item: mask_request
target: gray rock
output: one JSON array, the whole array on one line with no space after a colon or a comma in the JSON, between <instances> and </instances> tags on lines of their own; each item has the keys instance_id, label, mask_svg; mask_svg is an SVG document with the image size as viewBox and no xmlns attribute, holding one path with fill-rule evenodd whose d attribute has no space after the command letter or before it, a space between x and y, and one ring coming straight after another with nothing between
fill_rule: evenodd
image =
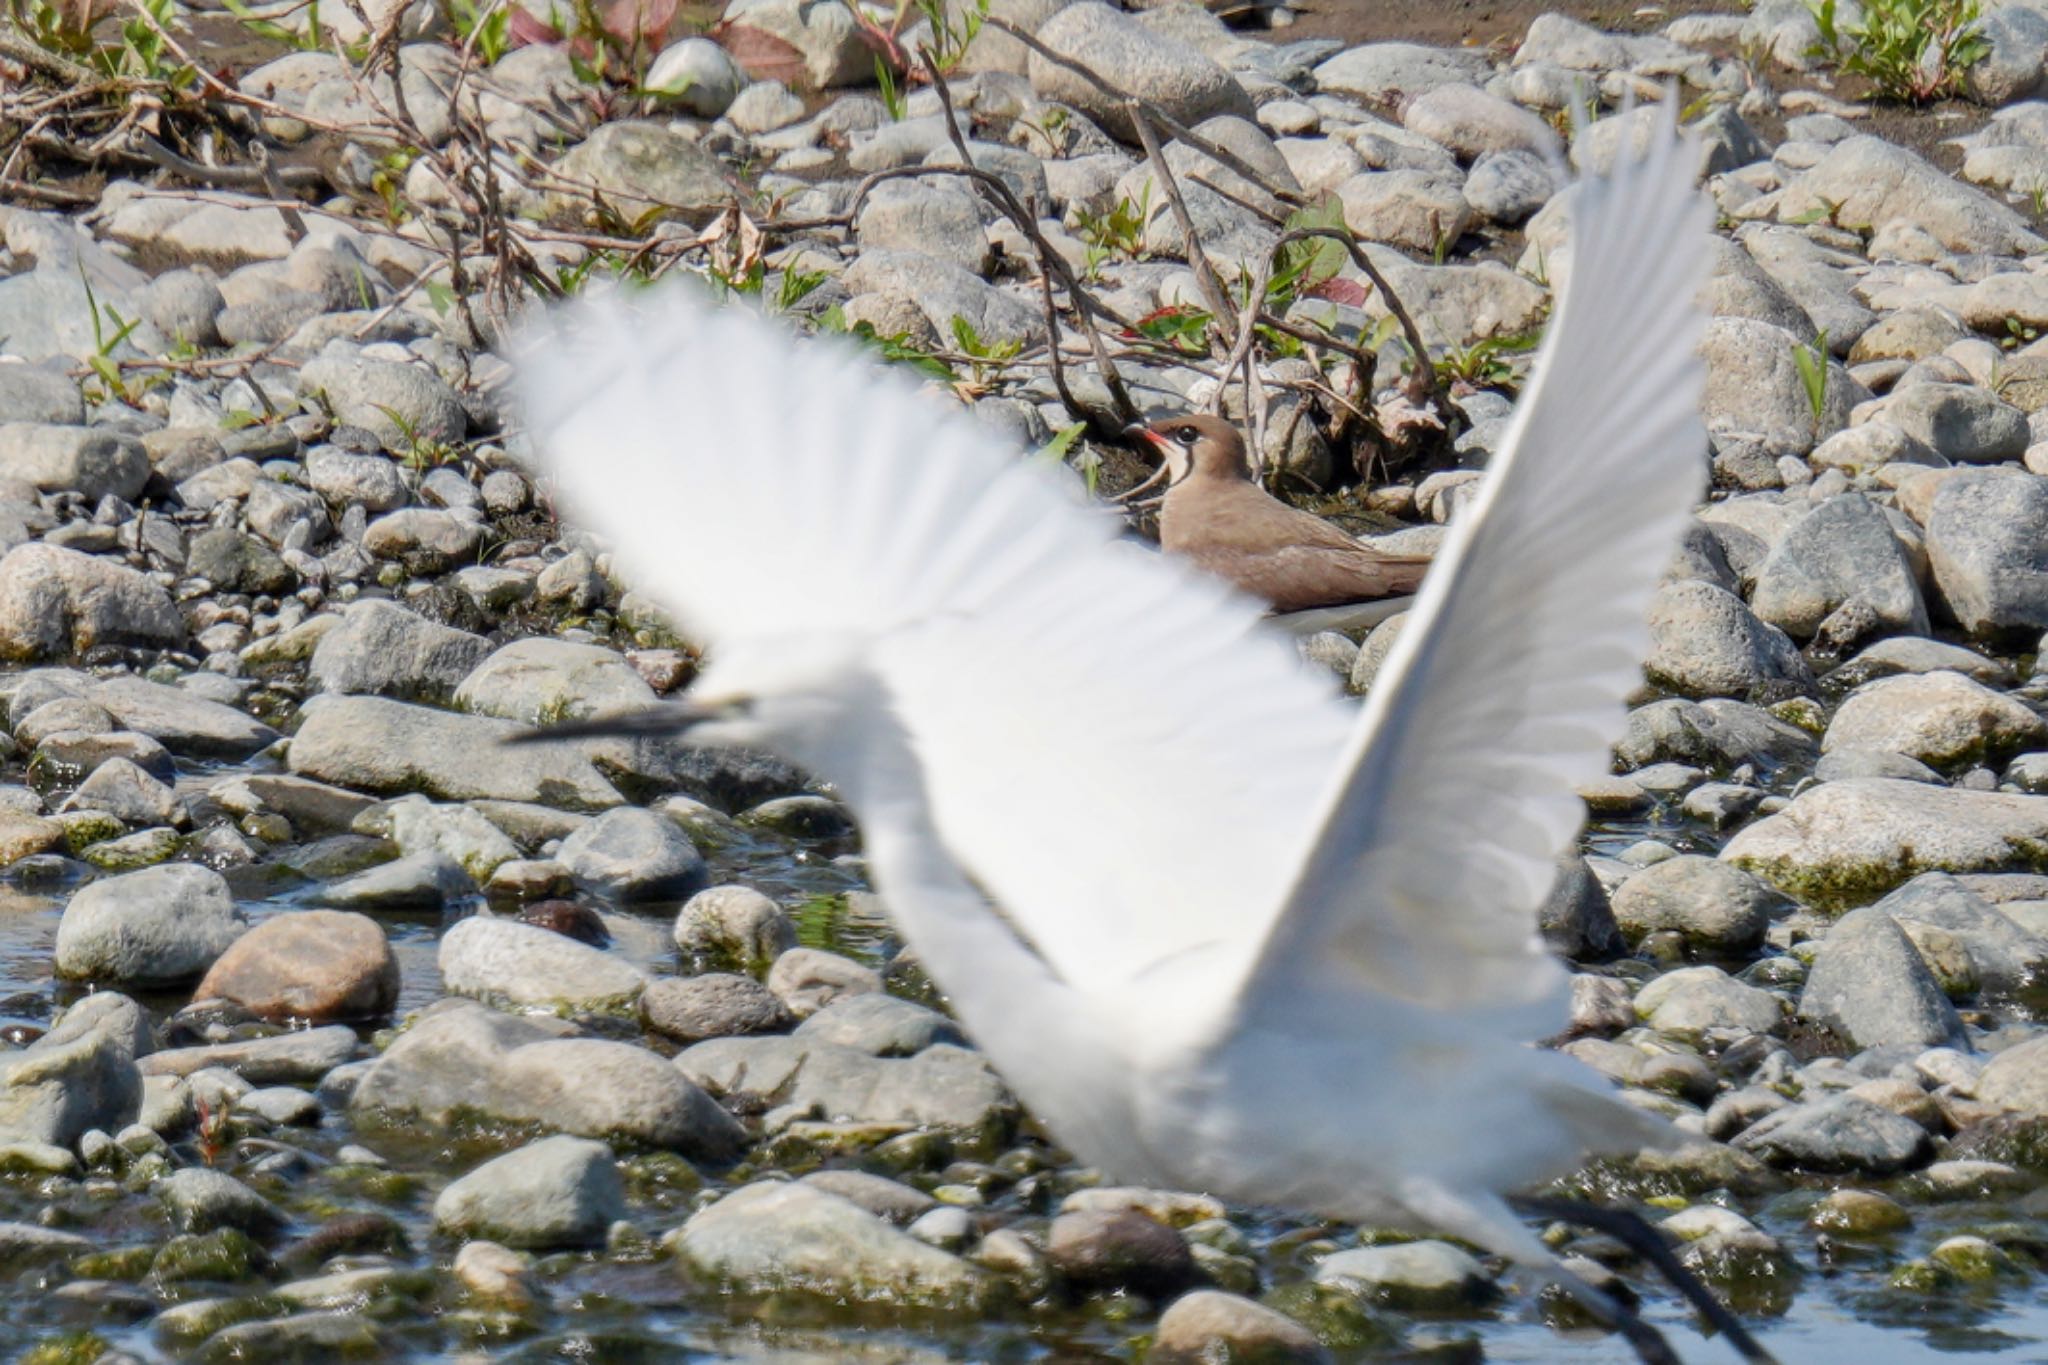
<instances>
[{"instance_id":1,"label":"gray rock","mask_svg":"<svg viewBox=\"0 0 2048 1365\"><path fill-rule=\"evenodd\" d=\"M354 1028L345 1023L245 1041L163 1050L144 1057L139 1065L144 1077L192 1076L203 1070L218 1069L230 1072L251 1084L301 1084L319 1081L351 1060L359 1045Z\"/></svg>"},{"instance_id":2,"label":"gray rock","mask_svg":"<svg viewBox=\"0 0 2048 1365\"><path fill-rule=\"evenodd\" d=\"M1908 937L1885 911L1871 906L1845 915L1824 938L1799 998L1798 1016L1823 1026L1857 1049L1892 1046L1967 1048L1966 1033L1955 1010Z\"/></svg>"},{"instance_id":3,"label":"gray rock","mask_svg":"<svg viewBox=\"0 0 2048 1365\"><path fill-rule=\"evenodd\" d=\"M1996 996L2013 996L2025 992L2048 972L2048 940L2022 927L1951 875L1937 872L1920 875L1880 900L1874 908L1893 917L1909 935L1920 925L1932 926L1959 941L1968 955L1971 972L1985 993Z\"/></svg>"},{"instance_id":4,"label":"gray rock","mask_svg":"<svg viewBox=\"0 0 2048 1365\"><path fill-rule=\"evenodd\" d=\"M1999 1052L1988 1061L1976 1081L1974 1095L1981 1103L2034 1116L2048 1115L2048 1037L2035 1037Z\"/></svg>"},{"instance_id":5,"label":"gray rock","mask_svg":"<svg viewBox=\"0 0 2048 1365\"><path fill-rule=\"evenodd\" d=\"M1392 169L1356 175L1336 186L1335 192L1342 205L1346 227L1363 239L1427 254L1455 242L1472 222L1472 208L1462 195L1462 179L1453 174L1418 169Z\"/></svg>"},{"instance_id":6,"label":"gray rock","mask_svg":"<svg viewBox=\"0 0 2048 1365\"><path fill-rule=\"evenodd\" d=\"M1883 406L1883 418L1950 461L1971 464L1992 464L2021 458L2030 442L2026 413L1989 392L1968 384L1920 383L1896 390Z\"/></svg>"},{"instance_id":7,"label":"gray rock","mask_svg":"<svg viewBox=\"0 0 2048 1365\"><path fill-rule=\"evenodd\" d=\"M685 1049L674 1061L681 1074L708 1090L747 1105L782 1105L841 1121L926 1125L992 1141L1004 1136L1017 1117L1017 1104L980 1054L940 1043L906 1059L878 1058L853 1049L786 1036L716 1038Z\"/></svg>"},{"instance_id":8,"label":"gray rock","mask_svg":"<svg viewBox=\"0 0 2048 1365\"><path fill-rule=\"evenodd\" d=\"M538 1140L489 1161L448 1185L435 1200L433 1212L436 1229L463 1238L483 1237L511 1247L544 1249L603 1246L609 1226L627 1212L623 1183L609 1147L600 1142L558 1134Z\"/></svg>"},{"instance_id":9,"label":"gray rock","mask_svg":"<svg viewBox=\"0 0 2048 1365\"><path fill-rule=\"evenodd\" d=\"M174 791L133 763L116 756L96 767L65 802L65 809L105 811L130 826L184 826L189 823L189 813Z\"/></svg>"},{"instance_id":10,"label":"gray rock","mask_svg":"<svg viewBox=\"0 0 2048 1365\"><path fill-rule=\"evenodd\" d=\"M747 976L715 972L689 977L660 977L650 982L640 998L641 1018L648 1028L686 1043L721 1037L785 1031L796 1021L767 987Z\"/></svg>"},{"instance_id":11,"label":"gray rock","mask_svg":"<svg viewBox=\"0 0 2048 1365\"><path fill-rule=\"evenodd\" d=\"M292 591L299 583L298 575L276 553L256 538L230 527L220 527L202 533L189 544L185 569L192 577L206 580L222 591L258 594L278 594Z\"/></svg>"},{"instance_id":12,"label":"gray rock","mask_svg":"<svg viewBox=\"0 0 2048 1365\"><path fill-rule=\"evenodd\" d=\"M1428 1240L1349 1249L1323 1257L1316 1265L1313 1280L1394 1308L1438 1311L1481 1303L1496 1293L1491 1279L1476 1258L1447 1242Z\"/></svg>"},{"instance_id":13,"label":"gray rock","mask_svg":"<svg viewBox=\"0 0 2048 1365\"><path fill-rule=\"evenodd\" d=\"M1605 888L1583 858L1573 854L1561 860L1559 873L1539 914L1539 929L1551 950L1575 962L1609 957L1624 945Z\"/></svg>"},{"instance_id":14,"label":"gray rock","mask_svg":"<svg viewBox=\"0 0 2048 1365\"><path fill-rule=\"evenodd\" d=\"M880 183L868 196L856 225L860 248L921 252L979 275L986 272L992 256L981 225L980 210L974 197L948 185L899 180Z\"/></svg>"},{"instance_id":15,"label":"gray rock","mask_svg":"<svg viewBox=\"0 0 2048 1365\"><path fill-rule=\"evenodd\" d=\"M1461 191L1464 199L1480 217L1505 226L1520 223L1536 212L1557 192L1557 182L1548 161L1533 152L1514 150L1483 154L1471 167Z\"/></svg>"},{"instance_id":16,"label":"gray rock","mask_svg":"<svg viewBox=\"0 0 2048 1365\"><path fill-rule=\"evenodd\" d=\"M404 508L378 518L365 528L360 546L371 558L394 561L416 574L441 573L472 561L483 539L483 528L477 520L452 512L429 508Z\"/></svg>"},{"instance_id":17,"label":"gray rock","mask_svg":"<svg viewBox=\"0 0 2048 1365\"><path fill-rule=\"evenodd\" d=\"M1976 102L1994 107L2043 95L2043 53L2048 51L2048 16L2024 6L2001 6L1986 13L1974 30L1989 48L1964 71L1965 88Z\"/></svg>"},{"instance_id":18,"label":"gray rock","mask_svg":"<svg viewBox=\"0 0 2048 1365\"><path fill-rule=\"evenodd\" d=\"M331 446L322 446L308 453L305 462L307 484L312 490L339 508L358 503L370 514L379 514L403 507L410 497L396 462L380 455L350 453Z\"/></svg>"},{"instance_id":19,"label":"gray rock","mask_svg":"<svg viewBox=\"0 0 2048 1365\"><path fill-rule=\"evenodd\" d=\"M646 90L657 92L699 118L716 118L726 113L746 82L745 74L725 49L709 38L688 38L663 48L650 65L641 83Z\"/></svg>"},{"instance_id":20,"label":"gray rock","mask_svg":"<svg viewBox=\"0 0 2048 1365\"><path fill-rule=\"evenodd\" d=\"M1862 494L1848 493L1822 503L1786 533L1759 569L1751 606L1761 620L1799 638L1811 638L1830 614L1853 600L1867 605L1886 629L1924 635L1929 629L1927 614L1911 564L1884 514Z\"/></svg>"},{"instance_id":21,"label":"gray rock","mask_svg":"<svg viewBox=\"0 0 2048 1365\"><path fill-rule=\"evenodd\" d=\"M2048 739L2048 724L2030 708L1959 673L1942 671L1877 679L1856 689L1837 711L1822 739L1823 753L1841 749L1879 749L1901 753L1936 767L1950 767L1967 762L1996 761L2020 748L2037 746Z\"/></svg>"},{"instance_id":22,"label":"gray rock","mask_svg":"<svg viewBox=\"0 0 2048 1365\"><path fill-rule=\"evenodd\" d=\"M551 930L482 914L462 921L442 937L437 958L444 988L449 992L515 1008L538 1008L580 1014L625 1014L634 1012L649 978L630 962Z\"/></svg>"},{"instance_id":23,"label":"gray rock","mask_svg":"<svg viewBox=\"0 0 2048 1365\"><path fill-rule=\"evenodd\" d=\"M143 317L161 334L175 343L180 340L201 348L214 347L222 341L215 321L225 305L219 285L211 274L190 268L182 268L167 271L153 278L140 293L137 300Z\"/></svg>"},{"instance_id":24,"label":"gray rock","mask_svg":"<svg viewBox=\"0 0 2048 1365\"><path fill-rule=\"evenodd\" d=\"M1155 1331L1154 1344L1147 1358L1155 1365L1205 1365L1214 1360L1256 1361L1271 1365L1329 1365L1332 1357L1309 1328L1251 1298L1204 1288L1181 1296L1162 1313Z\"/></svg>"},{"instance_id":25,"label":"gray rock","mask_svg":"<svg viewBox=\"0 0 2048 1365\"><path fill-rule=\"evenodd\" d=\"M280 550L289 548L302 550L326 540L331 533L332 523L324 500L311 490L272 477L254 480L247 492L244 519L250 531Z\"/></svg>"},{"instance_id":26,"label":"gray rock","mask_svg":"<svg viewBox=\"0 0 2048 1365\"><path fill-rule=\"evenodd\" d=\"M735 195L717 158L692 140L662 124L634 119L605 123L555 164L555 172L569 183L593 187L623 217L631 222L651 213L701 224L734 201ZM587 199L556 191L548 196L549 211L555 218L580 225L590 211Z\"/></svg>"},{"instance_id":27,"label":"gray rock","mask_svg":"<svg viewBox=\"0 0 2048 1365\"><path fill-rule=\"evenodd\" d=\"M1730 769L1752 762L1769 768L1810 762L1818 753L1814 737L1754 706L1719 698L1700 703L1666 698L1630 712L1626 732L1615 752L1624 765L1639 767L1662 761L1696 764L1711 769Z\"/></svg>"},{"instance_id":28,"label":"gray rock","mask_svg":"<svg viewBox=\"0 0 2048 1365\"><path fill-rule=\"evenodd\" d=\"M581 882L622 900L683 899L705 889L710 877L707 864L686 833L675 823L649 810L624 806L599 815L565 839L555 859Z\"/></svg>"},{"instance_id":29,"label":"gray rock","mask_svg":"<svg viewBox=\"0 0 2048 1365\"><path fill-rule=\"evenodd\" d=\"M78 385L62 372L39 365L21 364L0 364L0 423L25 423L64 426L83 426L86 416L82 394Z\"/></svg>"},{"instance_id":30,"label":"gray rock","mask_svg":"<svg viewBox=\"0 0 2048 1365\"><path fill-rule=\"evenodd\" d=\"M955 1256L914 1239L852 1203L807 1184L764 1181L746 1185L694 1214L672 1238L675 1253L702 1279L751 1293L772 1291L814 1294L834 1301L975 1311L992 1297L995 1281L984 1272Z\"/></svg>"},{"instance_id":31,"label":"gray rock","mask_svg":"<svg viewBox=\"0 0 2048 1365\"><path fill-rule=\"evenodd\" d=\"M1816 1172L1855 1172L1883 1176L1926 1163L1934 1150L1928 1131L1912 1120L1853 1095L1839 1094L1801 1103L1765 1117L1735 1137L1732 1143L1738 1150L1750 1152L1775 1165Z\"/></svg>"},{"instance_id":32,"label":"gray rock","mask_svg":"<svg viewBox=\"0 0 2048 1365\"><path fill-rule=\"evenodd\" d=\"M419 365L369 358L355 353L345 344L335 344L300 369L301 391L325 394L339 422L373 431L388 452L402 456L413 455L428 443L449 444L463 439L468 421L459 397L432 369Z\"/></svg>"},{"instance_id":33,"label":"gray rock","mask_svg":"<svg viewBox=\"0 0 2048 1365\"><path fill-rule=\"evenodd\" d=\"M1701 855L1679 855L1638 871L1611 894L1614 915L1623 933L1633 941L1662 930L1676 930L1696 949L1724 955L1742 954L1758 947L1771 920L1790 906L1762 882L1732 866Z\"/></svg>"},{"instance_id":34,"label":"gray rock","mask_svg":"<svg viewBox=\"0 0 2048 1365\"><path fill-rule=\"evenodd\" d=\"M649 1050L631 1044L564 1035L568 1027L558 1022L509 1016L465 1000L443 1000L416 1015L410 1027L361 1077L349 1105L357 1117L447 1129L471 1123L527 1123L573 1135L629 1141L680 1152L695 1159L726 1162L746 1145L745 1130L678 1069Z\"/></svg>"},{"instance_id":35,"label":"gray rock","mask_svg":"<svg viewBox=\"0 0 2048 1365\"><path fill-rule=\"evenodd\" d=\"M278 740L277 731L230 706L207 698L192 689L155 683L131 675L110 678L91 689L90 699L110 713L123 728L151 737L172 753L199 758L244 758Z\"/></svg>"},{"instance_id":36,"label":"gray rock","mask_svg":"<svg viewBox=\"0 0 2048 1365\"><path fill-rule=\"evenodd\" d=\"M1697 966L1668 972L1643 986L1634 1001L1636 1013L1654 1029L1670 1034L1697 1035L1712 1032L1758 1034L1773 1032L1783 1019L1778 995L1736 980L1716 966Z\"/></svg>"},{"instance_id":37,"label":"gray rock","mask_svg":"<svg viewBox=\"0 0 2048 1365\"><path fill-rule=\"evenodd\" d=\"M1268 195L1264 187L1177 142L1166 149L1165 158L1180 187L1191 221L1217 260L1254 258L1270 250L1277 233L1264 213L1285 216L1286 206ZM1299 189L1285 157L1258 125L1237 116L1222 115L1203 120L1196 131L1260 173L1268 182L1290 190ZM1116 183L1118 199L1149 206L1142 240L1146 251L1165 258L1185 253L1184 235L1165 191L1156 183L1151 166L1140 162Z\"/></svg>"},{"instance_id":38,"label":"gray rock","mask_svg":"<svg viewBox=\"0 0 2048 1365\"><path fill-rule=\"evenodd\" d=\"M1013 294L1005 293L958 266L921 253L876 250L863 252L841 278L850 294L880 294L909 302L926 317L939 339L951 341L953 317L964 317L980 338L989 345L1037 340L1043 336L1043 317L1035 307Z\"/></svg>"},{"instance_id":39,"label":"gray rock","mask_svg":"<svg viewBox=\"0 0 2048 1365\"><path fill-rule=\"evenodd\" d=\"M1911 781L1861 778L1822 784L1802 793L1783 811L1746 826L1724 847L1721 856L1811 904L1835 908L1863 903L1923 872L2048 871L2048 798L1932 787Z\"/></svg>"},{"instance_id":40,"label":"gray rock","mask_svg":"<svg viewBox=\"0 0 2048 1365\"><path fill-rule=\"evenodd\" d=\"M1826 675L1824 681L1831 690L1846 690L1881 677L1944 671L1955 672L1994 687L2008 687L2016 680L2012 669L2003 662L1966 648L1925 638L1897 637L1874 643Z\"/></svg>"},{"instance_id":41,"label":"gray rock","mask_svg":"<svg viewBox=\"0 0 2048 1365\"><path fill-rule=\"evenodd\" d=\"M108 496L134 500L151 471L148 457L139 439L105 427L66 426L8 422L0 425L0 478L19 481L46 493L75 492L93 502Z\"/></svg>"},{"instance_id":42,"label":"gray rock","mask_svg":"<svg viewBox=\"0 0 2048 1365\"><path fill-rule=\"evenodd\" d=\"M99 645L176 646L185 642L185 623L163 589L143 574L111 560L51 545L29 544L10 550L0 562L0 659L29 661L85 652Z\"/></svg>"},{"instance_id":43,"label":"gray rock","mask_svg":"<svg viewBox=\"0 0 2048 1365\"><path fill-rule=\"evenodd\" d=\"M187 1233L201 1233L220 1228L232 1228L261 1237L281 1229L286 1221L285 1215L268 1200L229 1174L204 1167L190 1167L172 1172L150 1187L174 1226Z\"/></svg>"},{"instance_id":44,"label":"gray rock","mask_svg":"<svg viewBox=\"0 0 2048 1365\"><path fill-rule=\"evenodd\" d=\"M891 1224L900 1226L909 1224L940 1206L931 1196L899 1181L852 1169L827 1169L804 1176L800 1183L848 1201Z\"/></svg>"},{"instance_id":45,"label":"gray rock","mask_svg":"<svg viewBox=\"0 0 2048 1365\"><path fill-rule=\"evenodd\" d=\"M448 700L466 677L492 650L487 639L442 625L388 601L369 599L350 604L343 612L341 623L325 633L314 649L308 675L325 691L336 693L372 693L414 700Z\"/></svg>"},{"instance_id":46,"label":"gray rock","mask_svg":"<svg viewBox=\"0 0 2048 1365\"><path fill-rule=\"evenodd\" d=\"M1485 154L1516 151L1555 156L1559 139L1548 123L1528 109L1469 84L1445 84L1420 92L1400 110L1405 127L1446 147L1463 160L1473 160Z\"/></svg>"},{"instance_id":47,"label":"gray rock","mask_svg":"<svg viewBox=\"0 0 2048 1365\"><path fill-rule=\"evenodd\" d=\"M434 803L415 795L392 801L382 811L384 830L368 827L361 832L385 832L405 855L439 852L454 860L474 883L483 884L500 865L519 857L519 846L491 820L472 806Z\"/></svg>"},{"instance_id":48,"label":"gray rock","mask_svg":"<svg viewBox=\"0 0 2048 1365\"><path fill-rule=\"evenodd\" d=\"M692 897L680 910L672 930L676 945L687 956L701 954L744 965L752 971L766 968L798 944L794 922L773 900L748 886L728 885L709 888Z\"/></svg>"},{"instance_id":49,"label":"gray rock","mask_svg":"<svg viewBox=\"0 0 2048 1365\"><path fill-rule=\"evenodd\" d=\"M806 109L802 100L780 82L764 80L748 85L738 93L725 113L725 118L743 133L756 134L771 132L798 122L805 116Z\"/></svg>"},{"instance_id":50,"label":"gray rock","mask_svg":"<svg viewBox=\"0 0 2048 1365\"><path fill-rule=\"evenodd\" d=\"M1492 63L1484 52L1400 42L1377 42L1350 48L1320 63L1313 71L1317 90L1373 101L1398 100L1419 95L1438 86L1450 84L1483 85L1492 77Z\"/></svg>"},{"instance_id":51,"label":"gray rock","mask_svg":"<svg viewBox=\"0 0 2048 1365\"><path fill-rule=\"evenodd\" d=\"M768 974L766 984L797 1019L805 1019L840 999L882 991L881 977L874 970L841 955L820 949L793 947L778 956Z\"/></svg>"},{"instance_id":52,"label":"gray rock","mask_svg":"<svg viewBox=\"0 0 2048 1365\"><path fill-rule=\"evenodd\" d=\"M950 1019L928 1007L884 994L874 993L842 997L805 1019L795 1032L797 1038L847 1047L876 1056L889 1057L911 1056L938 1042L966 1047L967 1041Z\"/></svg>"},{"instance_id":53,"label":"gray rock","mask_svg":"<svg viewBox=\"0 0 2048 1365\"><path fill-rule=\"evenodd\" d=\"M288 759L292 773L345 787L388 794L418 791L441 800L495 799L546 803L578 810L603 810L622 803L622 797L585 755L584 746L572 743L507 747L499 741L523 727L505 721L448 713L382 698L318 696L302 708L303 722L292 740Z\"/></svg>"},{"instance_id":54,"label":"gray rock","mask_svg":"<svg viewBox=\"0 0 2048 1365\"><path fill-rule=\"evenodd\" d=\"M1254 112L1251 98L1231 75L1201 52L1105 5L1089 0L1063 8L1041 25L1036 36L1048 49L1102 71L1113 71L1119 89L1155 104L1184 125L1191 126L1214 114L1234 114L1250 119ZM1043 99L1074 107L1122 142L1138 141L1127 110L1083 78L1033 52L1027 63L1033 91Z\"/></svg>"},{"instance_id":55,"label":"gray rock","mask_svg":"<svg viewBox=\"0 0 2048 1365\"><path fill-rule=\"evenodd\" d=\"M124 996L104 991L87 996L65 1010L48 1032L0 1066L0 1140L72 1147L87 1130L115 1132L135 1120L141 1105L143 1083L136 1061L151 1048L149 1022L140 1007Z\"/></svg>"},{"instance_id":56,"label":"gray rock","mask_svg":"<svg viewBox=\"0 0 2048 1365\"><path fill-rule=\"evenodd\" d=\"M224 878L212 869L194 864L168 864L99 880L74 893L58 926L55 948L55 970L64 977L154 987L177 985L197 979L247 927Z\"/></svg>"},{"instance_id":57,"label":"gray rock","mask_svg":"<svg viewBox=\"0 0 2048 1365\"><path fill-rule=\"evenodd\" d=\"M437 849L410 854L319 886L309 893L309 899L327 907L366 911L413 910L436 910L476 893L476 883L453 858Z\"/></svg>"},{"instance_id":58,"label":"gray rock","mask_svg":"<svg viewBox=\"0 0 2048 1365\"><path fill-rule=\"evenodd\" d=\"M1152 1298L1166 1297L1185 1289L1197 1277L1196 1264L1187 1240L1176 1229L1138 1209L1089 1209L1063 1212L1053 1220L1047 1234L1047 1259L1068 1283L1081 1290L1130 1292Z\"/></svg>"},{"instance_id":59,"label":"gray rock","mask_svg":"<svg viewBox=\"0 0 2048 1365\"><path fill-rule=\"evenodd\" d=\"M1816 416L1793 354L1802 337L1783 327L1746 317L1717 317L1709 323L1700 351L1709 366L1703 412L1710 435L1718 445L1749 442L1773 458L1783 455L1804 456L1829 434L1846 426L1851 408L1869 396L1838 364L1829 366L1820 413Z\"/></svg>"},{"instance_id":60,"label":"gray rock","mask_svg":"<svg viewBox=\"0 0 2048 1365\"><path fill-rule=\"evenodd\" d=\"M1652 648L1644 670L1654 683L1690 697L1741 696L1776 685L1811 694L1816 688L1812 672L1783 630L1758 618L1735 594L1697 580L1667 583L1659 589L1650 609Z\"/></svg>"},{"instance_id":61,"label":"gray rock","mask_svg":"<svg viewBox=\"0 0 2048 1365\"><path fill-rule=\"evenodd\" d=\"M1775 207L1780 223L1797 223L1811 213L1862 230L1879 230L1897 222L1924 230L1951 251L1995 255L2025 255L2042 249L2042 239L2027 229L2019 214L1979 191L1957 182L1914 152L1874 136L1858 136L1834 145L1817 165L1794 177L1779 194Z\"/></svg>"},{"instance_id":62,"label":"gray rock","mask_svg":"<svg viewBox=\"0 0 2048 1365\"><path fill-rule=\"evenodd\" d=\"M474 668L455 691L455 704L464 710L515 720L530 725L629 711L654 706L658 697L629 661L615 651L598 646L530 636L502 646Z\"/></svg>"},{"instance_id":63,"label":"gray rock","mask_svg":"<svg viewBox=\"0 0 2048 1365\"><path fill-rule=\"evenodd\" d=\"M1968 632L1979 636L2048 628L2048 478L1985 469L1946 476L1936 492L1927 521L1927 552L1936 588L1950 613ZM0 589L4 589L8 563L0 560Z\"/></svg>"}]
</instances>

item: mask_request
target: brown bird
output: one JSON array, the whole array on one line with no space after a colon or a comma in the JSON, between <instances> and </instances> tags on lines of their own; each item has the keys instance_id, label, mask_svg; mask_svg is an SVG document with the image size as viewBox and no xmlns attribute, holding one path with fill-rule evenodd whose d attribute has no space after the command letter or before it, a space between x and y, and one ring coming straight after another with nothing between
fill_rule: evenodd
<instances>
[{"instance_id":1,"label":"brown bird","mask_svg":"<svg viewBox=\"0 0 2048 1365\"><path fill-rule=\"evenodd\" d=\"M1431 562L1426 556L1388 554L1362 544L1322 518L1287 505L1260 489L1252 479L1243 441L1234 426L1214 416L1190 414L1126 428L1125 434L1159 452L1168 484L1159 518L1161 546L1269 604L1277 614L1377 600L1414 592Z\"/></svg>"}]
</instances>

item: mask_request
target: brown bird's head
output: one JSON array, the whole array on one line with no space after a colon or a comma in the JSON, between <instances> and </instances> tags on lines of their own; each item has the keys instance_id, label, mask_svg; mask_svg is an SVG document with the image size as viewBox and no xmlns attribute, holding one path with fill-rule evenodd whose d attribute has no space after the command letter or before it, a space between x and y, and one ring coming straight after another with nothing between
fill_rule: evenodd
<instances>
[{"instance_id":1,"label":"brown bird's head","mask_svg":"<svg viewBox=\"0 0 2048 1365\"><path fill-rule=\"evenodd\" d=\"M1185 415L1127 427L1124 434L1156 451L1164 462L1171 484L1177 484L1192 475L1231 480L1248 480L1251 476L1243 441L1234 425L1218 417L1206 415Z\"/></svg>"}]
</instances>

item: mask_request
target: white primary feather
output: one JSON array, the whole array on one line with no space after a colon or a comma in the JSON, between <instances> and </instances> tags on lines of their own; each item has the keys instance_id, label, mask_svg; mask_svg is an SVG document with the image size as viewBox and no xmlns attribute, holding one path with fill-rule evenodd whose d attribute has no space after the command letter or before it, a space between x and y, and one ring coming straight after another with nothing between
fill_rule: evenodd
<instances>
[{"instance_id":1,"label":"white primary feather","mask_svg":"<svg viewBox=\"0 0 2048 1365\"><path fill-rule=\"evenodd\" d=\"M1707 270L1708 205L1693 189L1691 140L1674 139L1668 104L1645 164L1581 183L1576 204L1576 259L1525 393L1475 502L1452 528L1380 677L1323 806L1314 842L1242 1000L1248 1017L1285 1009L1307 988L1364 990L1420 1005L1494 1014L1503 1030L1525 1038L1556 1031L1564 973L1537 936L1536 914L1584 816L1574 787L1605 771L1648 645L1647 604L1705 480L1705 433L1697 412L1705 365L1696 353L1706 322L1693 297Z\"/></svg>"},{"instance_id":2,"label":"white primary feather","mask_svg":"<svg viewBox=\"0 0 2048 1365\"><path fill-rule=\"evenodd\" d=\"M587 300L545 322L516 359L529 417L569 515L611 537L626 577L714 647L747 638L867 636L924 766L935 821L954 859L988 890L1070 985L1107 989L1193 947L1226 943L1248 953L1286 881L1288 856L1349 730L1350 716L1326 680L1307 673L1289 644L1253 632L1259 609L1175 561L1113 545L1114 520L1079 512L1049 471L1019 460L990 430L848 343L796 343L783 326L670 289Z\"/></svg>"}]
</instances>

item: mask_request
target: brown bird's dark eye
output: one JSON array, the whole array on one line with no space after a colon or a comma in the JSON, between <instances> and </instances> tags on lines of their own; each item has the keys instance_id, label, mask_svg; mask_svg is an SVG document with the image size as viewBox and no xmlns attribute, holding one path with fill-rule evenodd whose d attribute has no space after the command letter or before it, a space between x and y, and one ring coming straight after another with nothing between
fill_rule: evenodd
<instances>
[{"instance_id":1,"label":"brown bird's dark eye","mask_svg":"<svg viewBox=\"0 0 2048 1365\"><path fill-rule=\"evenodd\" d=\"M1192 444L1198 439L1199 431L1191 426L1184 426L1175 433L1177 441L1184 444Z\"/></svg>"}]
</instances>

